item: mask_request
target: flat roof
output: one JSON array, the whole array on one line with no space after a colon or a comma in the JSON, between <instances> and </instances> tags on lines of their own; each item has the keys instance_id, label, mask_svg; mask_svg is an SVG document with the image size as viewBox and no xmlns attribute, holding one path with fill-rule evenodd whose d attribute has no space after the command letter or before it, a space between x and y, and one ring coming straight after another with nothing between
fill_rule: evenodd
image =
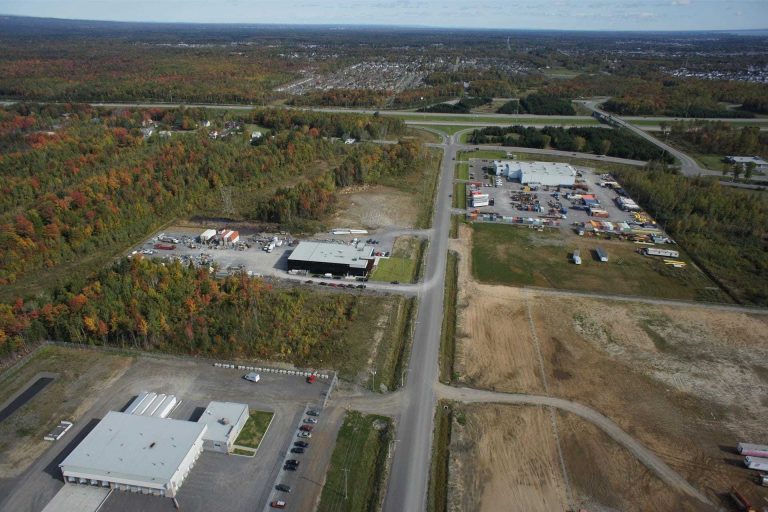
<instances>
[{"instance_id":1,"label":"flat roof","mask_svg":"<svg viewBox=\"0 0 768 512\"><path fill-rule=\"evenodd\" d=\"M226 402L215 402L210 403L204 412L198 420L198 423L205 424L207 429L204 435L205 440L228 442L233 426L241 420L242 416L249 416L249 410L246 404Z\"/></svg>"},{"instance_id":2,"label":"flat roof","mask_svg":"<svg viewBox=\"0 0 768 512\"><path fill-rule=\"evenodd\" d=\"M203 423L136 415L110 411L60 465L63 472L87 473L108 481L131 480L148 483L153 486L164 485L169 482L197 441L205 433L207 426Z\"/></svg>"},{"instance_id":3,"label":"flat roof","mask_svg":"<svg viewBox=\"0 0 768 512\"><path fill-rule=\"evenodd\" d=\"M352 268L366 268L369 260L373 258L374 247L370 245L357 244L362 246L329 242L323 242L301 241L293 251L288 259L295 261L310 261L319 263L338 264L347 265Z\"/></svg>"},{"instance_id":4,"label":"flat roof","mask_svg":"<svg viewBox=\"0 0 768 512\"><path fill-rule=\"evenodd\" d=\"M576 176L576 171L572 165L566 163L556 162L545 162L539 161L525 162L514 160L500 160L494 162L496 167L503 167L508 173L510 170L524 173L539 174L543 175Z\"/></svg>"}]
</instances>

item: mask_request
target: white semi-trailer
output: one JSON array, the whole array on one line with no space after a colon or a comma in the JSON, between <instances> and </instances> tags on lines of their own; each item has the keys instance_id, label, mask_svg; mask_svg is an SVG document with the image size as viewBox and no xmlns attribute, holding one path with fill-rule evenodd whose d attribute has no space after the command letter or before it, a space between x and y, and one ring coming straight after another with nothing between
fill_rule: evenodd
<instances>
[{"instance_id":1,"label":"white semi-trailer","mask_svg":"<svg viewBox=\"0 0 768 512\"><path fill-rule=\"evenodd\" d=\"M751 456L746 456L744 462L746 466L750 469L764 471L768 471L768 458L764 458Z\"/></svg>"},{"instance_id":2,"label":"white semi-trailer","mask_svg":"<svg viewBox=\"0 0 768 512\"><path fill-rule=\"evenodd\" d=\"M644 253L649 256L656 256L678 258L679 256L679 252L674 250L661 249L650 247L644 249Z\"/></svg>"},{"instance_id":3,"label":"white semi-trailer","mask_svg":"<svg viewBox=\"0 0 768 512\"><path fill-rule=\"evenodd\" d=\"M737 448L738 453L745 456L751 456L763 458L768 458L768 445L753 444L747 443L738 443Z\"/></svg>"}]
</instances>

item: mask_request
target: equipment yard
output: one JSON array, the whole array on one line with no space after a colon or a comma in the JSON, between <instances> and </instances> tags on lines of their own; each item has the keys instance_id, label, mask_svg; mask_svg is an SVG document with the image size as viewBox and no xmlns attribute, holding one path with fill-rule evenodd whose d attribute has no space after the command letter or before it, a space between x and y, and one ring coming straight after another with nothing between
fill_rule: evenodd
<instances>
[{"instance_id":1,"label":"equipment yard","mask_svg":"<svg viewBox=\"0 0 768 512\"><path fill-rule=\"evenodd\" d=\"M768 491L754 483L756 472L746 469L736 450L737 442L761 439L765 434L764 419L768 413L768 344L764 335L768 326L765 316L727 308L648 301L610 300L550 292L480 284L470 274L472 255L467 247L472 231L462 226L460 240L451 242L460 257L456 362L454 368L455 384L502 392L547 395L575 401L597 409L646 446L716 504L733 485L754 502L762 503ZM634 457L616 455L624 451L580 420L560 413L557 424L575 501L589 510L658 510L665 492L674 500L678 494L647 474ZM533 421L528 412L522 419L501 421L467 420L467 426L482 425L494 432L508 425ZM476 497L510 485L528 485L511 479L506 483L477 483ZM494 457L479 449L481 464L502 473ZM551 500L553 485L548 483L539 491ZM546 439L543 427L526 430ZM496 502L494 507L512 507L515 502ZM548 442L530 439L524 445ZM636 489L628 490L629 480Z\"/></svg>"}]
</instances>

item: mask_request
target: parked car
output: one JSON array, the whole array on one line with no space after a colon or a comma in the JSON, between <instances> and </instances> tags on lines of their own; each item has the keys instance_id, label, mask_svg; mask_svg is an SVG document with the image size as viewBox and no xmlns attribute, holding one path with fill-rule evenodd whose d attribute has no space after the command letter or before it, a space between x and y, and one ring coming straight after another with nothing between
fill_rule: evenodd
<instances>
[{"instance_id":1,"label":"parked car","mask_svg":"<svg viewBox=\"0 0 768 512\"><path fill-rule=\"evenodd\" d=\"M279 484L275 487L278 491L290 493L291 492L291 488L289 485L285 484Z\"/></svg>"},{"instance_id":2,"label":"parked car","mask_svg":"<svg viewBox=\"0 0 768 512\"><path fill-rule=\"evenodd\" d=\"M299 428L301 431L310 432L314 429L313 425L308 425L304 424L306 425L301 425Z\"/></svg>"},{"instance_id":3,"label":"parked car","mask_svg":"<svg viewBox=\"0 0 768 512\"><path fill-rule=\"evenodd\" d=\"M323 281L319 282L319 285L324 286L328 285L327 284L326 282L321 282Z\"/></svg>"},{"instance_id":4,"label":"parked car","mask_svg":"<svg viewBox=\"0 0 768 512\"><path fill-rule=\"evenodd\" d=\"M314 418L305 418L304 421L304 423L311 424L317 424L318 422L318 420Z\"/></svg>"},{"instance_id":5,"label":"parked car","mask_svg":"<svg viewBox=\"0 0 768 512\"><path fill-rule=\"evenodd\" d=\"M260 375L255 372L251 372L243 376L244 379L255 383L260 381Z\"/></svg>"},{"instance_id":6,"label":"parked car","mask_svg":"<svg viewBox=\"0 0 768 512\"><path fill-rule=\"evenodd\" d=\"M294 444L294 445L299 447L306 448L309 446L309 443L305 441L296 441Z\"/></svg>"},{"instance_id":7,"label":"parked car","mask_svg":"<svg viewBox=\"0 0 768 512\"><path fill-rule=\"evenodd\" d=\"M286 460L285 463L287 465L298 466L300 463L301 462L295 459L288 459L290 460Z\"/></svg>"},{"instance_id":8,"label":"parked car","mask_svg":"<svg viewBox=\"0 0 768 512\"><path fill-rule=\"evenodd\" d=\"M401 283L398 281L391 281L391 284L395 285L399 285Z\"/></svg>"},{"instance_id":9,"label":"parked car","mask_svg":"<svg viewBox=\"0 0 768 512\"><path fill-rule=\"evenodd\" d=\"M307 280L303 283L307 284L311 284L314 282L311 280Z\"/></svg>"},{"instance_id":10,"label":"parked car","mask_svg":"<svg viewBox=\"0 0 768 512\"><path fill-rule=\"evenodd\" d=\"M295 471L297 470L297 466L287 464L283 466L283 469L287 471Z\"/></svg>"},{"instance_id":11,"label":"parked car","mask_svg":"<svg viewBox=\"0 0 768 512\"><path fill-rule=\"evenodd\" d=\"M297 436L303 438L311 438L311 434L310 432L302 431L298 433Z\"/></svg>"},{"instance_id":12,"label":"parked car","mask_svg":"<svg viewBox=\"0 0 768 512\"><path fill-rule=\"evenodd\" d=\"M298 454L303 454L305 451L305 449L300 447L295 447L290 450L292 454L293 453Z\"/></svg>"},{"instance_id":13,"label":"parked car","mask_svg":"<svg viewBox=\"0 0 768 512\"><path fill-rule=\"evenodd\" d=\"M270 503L271 508L277 508L281 509L285 508L286 504L286 502L281 500L275 500Z\"/></svg>"},{"instance_id":14,"label":"parked car","mask_svg":"<svg viewBox=\"0 0 768 512\"><path fill-rule=\"evenodd\" d=\"M316 417L320 415L319 411L315 410L308 410L306 413L307 415Z\"/></svg>"}]
</instances>

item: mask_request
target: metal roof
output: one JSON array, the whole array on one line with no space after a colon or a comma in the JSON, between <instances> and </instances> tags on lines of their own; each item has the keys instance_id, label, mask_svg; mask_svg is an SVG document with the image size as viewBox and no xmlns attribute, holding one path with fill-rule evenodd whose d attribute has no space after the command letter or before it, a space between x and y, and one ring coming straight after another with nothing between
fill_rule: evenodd
<instances>
[{"instance_id":1,"label":"metal roof","mask_svg":"<svg viewBox=\"0 0 768 512\"><path fill-rule=\"evenodd\" d=\"M233 426L238 424L242 419L243 416L249 416L249 410L246 404L212 401L208 406L202 416L198 419L198 423L205 424L207 429L204 435L204 440L218 441L226 443L229 439Z\"/></svg>"},{"instance_id":2,"label":"metal roof","mask_svg":"<svg viewBox=\"0 0 768 512\"><path fill-rule=\"evenodd\" d=\"M504 174L517 173L545 175L553 175L567 177L576 177L576 170L570 164L555 162L543 162L539 161L525 162L514 160L493 161L496 169L500 168Z\"/></svg>"},{"instance_id":3,"label":"metal roof","mask_svg":"<svg viewBox=\"0 0 768 512\"><path fill-rule=\"evenodd\" d=\"M294 261L310 261L319 263L338 264L347 265L352 268L366 268L369 260L373 258L374 247L370 245L355 245L327 242L319 242L303 241L295 248L288 259Z\"/></svg>"},{"instance_id":4,"label":"metal roof","mask_svg":"<svg viewBox=\"0 0 768 512\"><path fill-rule=\"evenodd\" d=\"M168 484L189 452L206 431L207 426L201 423L136 415L110 411L60 465L63 472L87 473L97 479L110 481L131 480L145 483L154 487Z\"/></svg>"}]
</instances>

